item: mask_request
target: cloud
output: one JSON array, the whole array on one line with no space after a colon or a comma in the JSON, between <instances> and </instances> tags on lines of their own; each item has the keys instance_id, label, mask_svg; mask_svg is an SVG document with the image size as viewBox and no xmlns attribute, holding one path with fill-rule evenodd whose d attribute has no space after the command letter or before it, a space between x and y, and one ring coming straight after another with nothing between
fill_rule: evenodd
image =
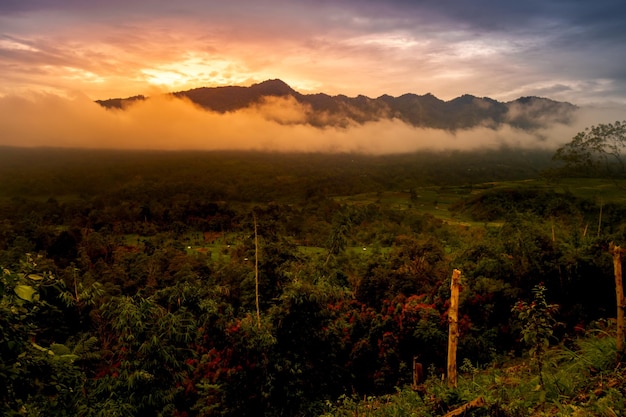
<instances>
[{"instance_id":1,"label":"cloud","mask_svg":"<svg viewBox=\"0 0 626 417\"><path fill-rule=\"evenodd\" d=\"M430 92L447 100L465 93L507 100L544 91L556 90L560 96L552 98L583 104L605 98L626 102L626 55L621 53L626 37L623 0L582 1L544 0L505 2L498 0L451 0L446 2L397 0L383 2L372 0L270 0L263 2L244 0L229 2L193 0L146 2L123 1L91 2L76 0L0 1L0 73L4 74L0 94L9 94L20 87L55 91L76 88L96 99L144 94L148 84L161 82L168 74L174 91L204 86L247 84L279 77L301 91L374 96Z\"/></svg>"},{"instance_id":2,"label":"cloud","mask_svg":"<svg viewBox=\"0 0 626 417\"><path fill-rule=\"evenodd\" d=\"M163 95L133 104L125 110L106 110L83 95L66 97L50 94L33 94L29 96L7 96L0 98L0 145L30 147L67 147L120 149L199 150L254 150L288 152L356 152L372 154L385 154L411 152L422 150L469 150L500 147L504 145L530 149L536 148L553 149L571 139L577 132L593 123L618 121L624 109L592 108L581 111L576 123L570 126L557 125L530 133L505 125L496 130L485 127L458 131L454 133L440 130L415 128L397 120L385 120L342 128L319 128L300 123L305 120L310 109L292 100L276 98L269 99L257 106L226 114L208 112L187 101Z\"/></svg>"}]
</instances>

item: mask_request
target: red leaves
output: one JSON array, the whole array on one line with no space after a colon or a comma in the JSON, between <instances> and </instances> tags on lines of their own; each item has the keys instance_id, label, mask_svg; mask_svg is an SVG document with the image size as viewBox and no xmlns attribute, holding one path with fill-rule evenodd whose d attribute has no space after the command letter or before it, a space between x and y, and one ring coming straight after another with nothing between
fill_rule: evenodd
<instances>
[{"instance_id":1,"label":"red leaves","mask_svg":"<svg viewBox=\"0 0 626 417\"><path fill-rule=\"evenodd\" d=\"M94 379L101 379L106 377L109 376L113 378L117 378L119 377L119 373L118 369L120 368L121 364L122 363L118 360L113 363L107 367L108 366L104 366L94 375Z\"/></svg>"},{"instance_id":2,"label":"red leaves","mask_svg":"<svg viewBox=\"0 0 626 417\"><path fill-rule=\"evenodd\" d=\"M230 335L231 335L238 332L241 328L241 321L237 320L235 323L230 326L226 328L226 333Z\"/></svg>"}]
</instances>

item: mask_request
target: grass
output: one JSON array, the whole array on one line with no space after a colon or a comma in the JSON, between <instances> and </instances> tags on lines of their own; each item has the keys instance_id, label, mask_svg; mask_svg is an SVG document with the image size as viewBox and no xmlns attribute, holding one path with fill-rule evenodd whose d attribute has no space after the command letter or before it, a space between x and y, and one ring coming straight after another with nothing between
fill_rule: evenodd
<instances>
[{"instance_id":1,"label":"grass","mask_svg":"<svg viewBox=\"0 0 626 417\"><path fill-rule=\"evenodd\" d=\"M413 210L421 214L429 214L434 217L449 221L454 221L459 220L448 209L463 196L458 190L459 187L442 188L440 187L426 187L416 189L416 197L413 201L409 192L388 191L375 193L367 193L348 196L344 196L334 197L335 201L342 203L363 206L371 204L379 205L385 209L396 210ZM469 222L470 218L463 218L461 219Z\"/></svg>"},{"instance_id":2,"label":"grass","mask_svg":"<svg viewBox=\"0 0 626 417\"><path fill-rule=\"evenodd\" d=\"M616 362L615 334L603 328L598 328L564 346L564 344L551 348L546 356L546 366L544 370L545 389L541 390L537 373L528 358L500 361L483 369L464 360L459 368L460 373L457 388L449 388L437 375L431 375L418 392L408 387L399 388L395 394L379 397L353 398L344 396L336 403L327 403L327 412L322 417L339 416L365 416L374 417L415 416L426 417L443 415L479 397L485 399L485 405L462 415L475 416L523 417L527 416L540 417L573 416L577 417L598 416L614 417L626 415L626 370L622 364Z\"/></svg>"},{"instance_id":3,"label":"grass","mask_svg":"<svg viewBox=\"0 0 626 417\"><path fill-rule=\"evenodd\" d=\"M570 193L578 197L604 204L613 203L626 203L626 194L621 192L614 182L608 180L583 178L584 179L563 179L553 185L541 179L531 180L488 182L470 186L422 187L414 189L414 199L409 191L394 191L376 192L334 197L335 201L344 204L363 206L374 204L388 210L413 211L418 214L433 216L449 224L474 227L487 226L500 226L503 221L481 222L474 221L468 213L459 213L449 210L455 203L471 195L479 195L484 192L501 189L522 188L544 189L564 193ZM214 261L229 256L230 249L234 248L240 236L233 234L215 237L209 241L205 241L204 237L197 232L185 234L181 240L190 254L197 253L209 254ZM375 248L367 244L365 251L362 246L347 247L346 251L355 256L370 256L374 253L389 251L388 247ZM309 246L298 246L299 252L306 256L320 255L326 253L324 248ZM137 245L144 237L137 235L127 235L125 241L126 245ZM619 185L626 186L626 180Z\"/></svg>"},{"instance_id":4,"label":"grass","mask_svg":"<svg viewBox=\"0 0 626 417\"><path fill-rule=\"evenodd\" d=\"M488 223L475 221L467 214L450 211L451 207L462 199L472 195L479 195L486 191L493 191L516 188L521 189L527 188L548 190L552 190L558 193L570 193L579 198L589 200L599 204L615 203L620 204L626 204L626 193L621 192L626 186L626 180L617 182L605 179L581 178L566 178L554 183L550 183L542 179L534 179L514 181L502 181L481 183L472 185L436 187L420 187L414 189L416 199L411 200L411 193L407 191L392 191L365 193L347 196L338 196L334 198L337 202L362 206L372 204L377 204L384 208L392 210L412 210L421 215L427 214L451 224L470 226L498 226L502 223L498 221Z\"/></svg>"},{"instance_id":5,"label":"grass","mask_svg":"<svg viewBox=\"0 0 626 417\"><path fill-rule=\"evenodd\" d=\"M578 197L598 202L622 204L626 203L626 194L623 192L626 186L626 180L614 181L603 179L581 178L577 179L571 178L559 180L559 182L554 184L554 188L565 192L569 192Z\"/></svg>"}]
</instances>

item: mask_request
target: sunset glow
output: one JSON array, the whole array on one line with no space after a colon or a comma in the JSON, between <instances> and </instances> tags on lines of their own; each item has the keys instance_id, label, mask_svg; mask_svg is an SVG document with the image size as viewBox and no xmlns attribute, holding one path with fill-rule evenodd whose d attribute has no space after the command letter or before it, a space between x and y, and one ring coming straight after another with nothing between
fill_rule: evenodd
<instances>
[{"instance_id":1,"label":"sunset glow","mask_svg":"<svg viewBox=\"0 0 626 417\"><path fill-rule=\"evenodd\" d=\"M336 2L270 0L262 3L250 0L227 2L184 0L176 2L94 2L33 0L28 2L0 2L0 98L53 94L62 97L84 96L92 100L125 97L228 85L247 86L270 79L281 79L300 92L369 96L431 93L443 101L467 94L507 101L523 96L541 96L578 105L626 106L626 58L624 54L626 7L618 0L603 1L601 5L578 2L530 1L522 5L492 0L469 4L465 2L348 1Z\"/></svg>"},{"instance_id":2,"label":"sunset glow","mask_svg":"<svg viewBox=\"0 0 626 417\"><path fill-rule=\"evenodd\" d=\"M442 5L413 2L287 2L276 0L267 2L237 1L229 3L188 0L171 5L136 2L79 3L69 0L53 3L41 0L24 3L11 2L0 5L0 94L26 90L74 90L95 98L122 97L145 93L155 86L169 90L221 85L245 85L273 78L284 79L296 88L309 88L332 94L399 95L409 92L420 94L430 92L445 100L467 93L505 101L521 95L538 95L578 103L606 101L626 102L622 54L614 54L623 44L623 31L612 31L626 20L623 4L618 1L603 1L604 9L590 15L582 2L551 8L551 2L531 2L524 8L493 1L480 2L467 12L465 1Z\"/></svg>"}]
</instances>

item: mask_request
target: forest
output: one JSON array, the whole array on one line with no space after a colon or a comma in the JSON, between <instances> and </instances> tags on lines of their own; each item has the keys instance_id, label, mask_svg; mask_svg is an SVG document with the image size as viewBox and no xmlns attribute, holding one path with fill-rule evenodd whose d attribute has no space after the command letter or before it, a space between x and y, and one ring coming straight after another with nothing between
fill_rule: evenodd
<instances>
[{"instance_id":1,"label":"forest","mask_svg":"<svg viewBox=\"0 0 626 417\"><path fill-rule=\"evenodd\" d=\"M626 376L615 348L616 291L611 247L626 243L624 180L590 170L575 169L574 153L512 149L372 156L357 154L120 151L0 148L0 414L7 416L442 416L481 396L482 406L463 412L469 416L586 415L622 416L626 411ZM454 269L461 271L458 328L459 385L452 388L445 384L451 278ZM423 366L423 376L414 381L414 362Z\"/></svg>"}]
</instances>

